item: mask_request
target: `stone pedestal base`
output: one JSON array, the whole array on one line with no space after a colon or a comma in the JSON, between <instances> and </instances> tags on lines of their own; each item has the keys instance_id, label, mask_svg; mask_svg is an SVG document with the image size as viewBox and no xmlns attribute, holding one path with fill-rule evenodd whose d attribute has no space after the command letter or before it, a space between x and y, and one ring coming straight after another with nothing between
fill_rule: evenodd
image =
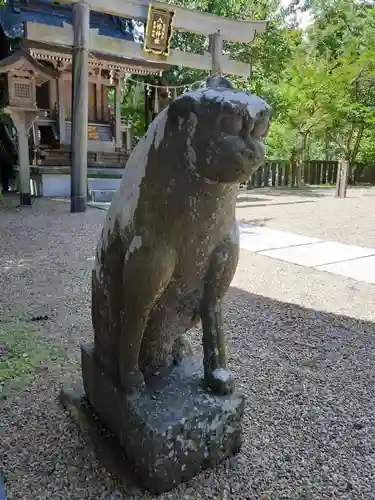
<instances>
[{"instance_id":1,"label":"stone pedestal base","mask_svg":"<svg viewBox=\"0 0 375 500\"><path fill-rule=\"evenodd\" d=\"M244 399L242 395L216 396L207 393L202 387L202 362L190 358L166 374L151 378L144 393L130 396L124 395L118 385L103 369L92 346L84 346L82 350L82 369L85 392L88 400L105 423L121 443L127 456L144 487L154 493L158 494L170 489L187 480L206 468L214 466L219 462L239 451L241 446Z\"/></svg>"}]
</instances>

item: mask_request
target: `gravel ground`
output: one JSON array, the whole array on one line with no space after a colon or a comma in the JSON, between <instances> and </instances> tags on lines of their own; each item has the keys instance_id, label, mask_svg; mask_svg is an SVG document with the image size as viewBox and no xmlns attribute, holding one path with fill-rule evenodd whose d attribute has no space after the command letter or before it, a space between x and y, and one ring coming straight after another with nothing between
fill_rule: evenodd
<instances>
[{"instance_id":1,"label":"gravel ground","mask_svg":"<svg viewBox=\"0 0 375 500\"><path fill-rule=\"evenodd\" d=\"M212 471L206 471L173 491L160 496L162 500L211 499L285 500L304 499L375 499L375 424L373 416L375 380L374 361L375 348L374 315L375 287L362 283L271 259L243 251L237 273L225 303L225 319L228 342L229 365L235 375L238 389L245 393L244 442L241 453ZM18 388L10 387L7 398L1 403L0 434L0 456L9 500L69 499L108 500L153 498L130 485L121 485L103 469L76 426L56 403L60 385L79 373L79 344L91 337L89 280L93 254L105 212L90 207L85 214L70 214L68 204L38 199L31 209L0 208L0 283L2 290L0 332L16 330L20 323L25 327L32 316L48 314L48 320L37 323L36 329L41 346L59 346L59 354L47 355L36 367L29 382ZM193 331L192 336L195 346L199 349L199 332Z\"/></svg>"},{"instance_id":2,"label":"gravel ground","mask_svg":"<svg viewBox=\"0 0 375 500\"><path fill-rule=\"evenodd\" d=\"M300 190L282 189L256 189L246 192L242 192L237 205L237 217L245 222L261 224L267 227L318 238L330 241L337 241L342 243L375 248L375 213L374 209L375 197L375 188L354 188L348 189L348 195L346 199L334 199L334 190L326 188L322 189L313 188Z\"/></svg>"}]
</instances>

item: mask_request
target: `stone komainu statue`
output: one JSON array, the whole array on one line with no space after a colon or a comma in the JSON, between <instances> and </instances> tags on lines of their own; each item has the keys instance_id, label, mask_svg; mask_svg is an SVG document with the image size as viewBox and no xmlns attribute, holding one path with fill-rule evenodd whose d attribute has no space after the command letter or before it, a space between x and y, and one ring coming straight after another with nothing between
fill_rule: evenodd
<instances>
[{"instance_id":1,"label":"stone komainu statue","mask_svg":"<svg viewBox=\"0 0 375 500\"><path fill-rule=\"evenodd\" d=\"M235 216L235 209L238 183L248 178L264 160L263 137L268 133L270 109L263 100L249 93L233 89L229 81L222 77L215 77L208 80L207 87L182 95L157 116L127 162L120 188L110 206L97 250L92 279L92 316L95 335L95 352L105 369L118 380L127 394L142 389L148 376L192 353L184 334L201 320L203 331L204 373L206 383L217 395L233 392L233 381L226 367L221 303L236 270L239 250L239 237Z\"/></svg>"}]
</instances>

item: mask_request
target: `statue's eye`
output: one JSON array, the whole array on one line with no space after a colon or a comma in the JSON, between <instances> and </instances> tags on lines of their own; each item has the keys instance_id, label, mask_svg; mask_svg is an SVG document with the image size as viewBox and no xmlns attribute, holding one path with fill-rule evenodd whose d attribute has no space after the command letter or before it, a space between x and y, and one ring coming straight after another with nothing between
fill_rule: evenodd
<instances>
[{"instance_id":1,"label":"statue's eye","mask_svg":"<svg viewBox=\"0 0 375 500\"><path fill-rule=\"evenodd\" d=\"M235 135L239 134L243 126L242 117L241 117L237 115L233 114L231 115L227 115L222 118L220 123L221 129L224 133Z\"/></svg>"}]
</instances>

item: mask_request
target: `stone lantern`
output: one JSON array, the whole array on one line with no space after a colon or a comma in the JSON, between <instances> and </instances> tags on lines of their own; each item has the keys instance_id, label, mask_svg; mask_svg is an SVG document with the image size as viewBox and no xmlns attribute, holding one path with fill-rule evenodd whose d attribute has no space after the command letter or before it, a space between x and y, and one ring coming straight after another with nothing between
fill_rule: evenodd
<instances>
[{"instance_id":1,"label":"stone lantern","mask_svg":"<svg viewBox=\"0 0 375 500\"><path fill-rule=\"evenodd\" d=\"M8 57L0 61L0 73L4 75L2 82L3 105L5 106L4 112L8 113L11 117L17 130L18 142L19 182L20 205L31 205L30 180L30 170L29 147L28 140L29 132L35 121L43 111L38 109L36 99L36 88L49 80L57 78L59 73L44 66L34 59L27 50L21 49Z\"/></svg>"}]
</instances>

